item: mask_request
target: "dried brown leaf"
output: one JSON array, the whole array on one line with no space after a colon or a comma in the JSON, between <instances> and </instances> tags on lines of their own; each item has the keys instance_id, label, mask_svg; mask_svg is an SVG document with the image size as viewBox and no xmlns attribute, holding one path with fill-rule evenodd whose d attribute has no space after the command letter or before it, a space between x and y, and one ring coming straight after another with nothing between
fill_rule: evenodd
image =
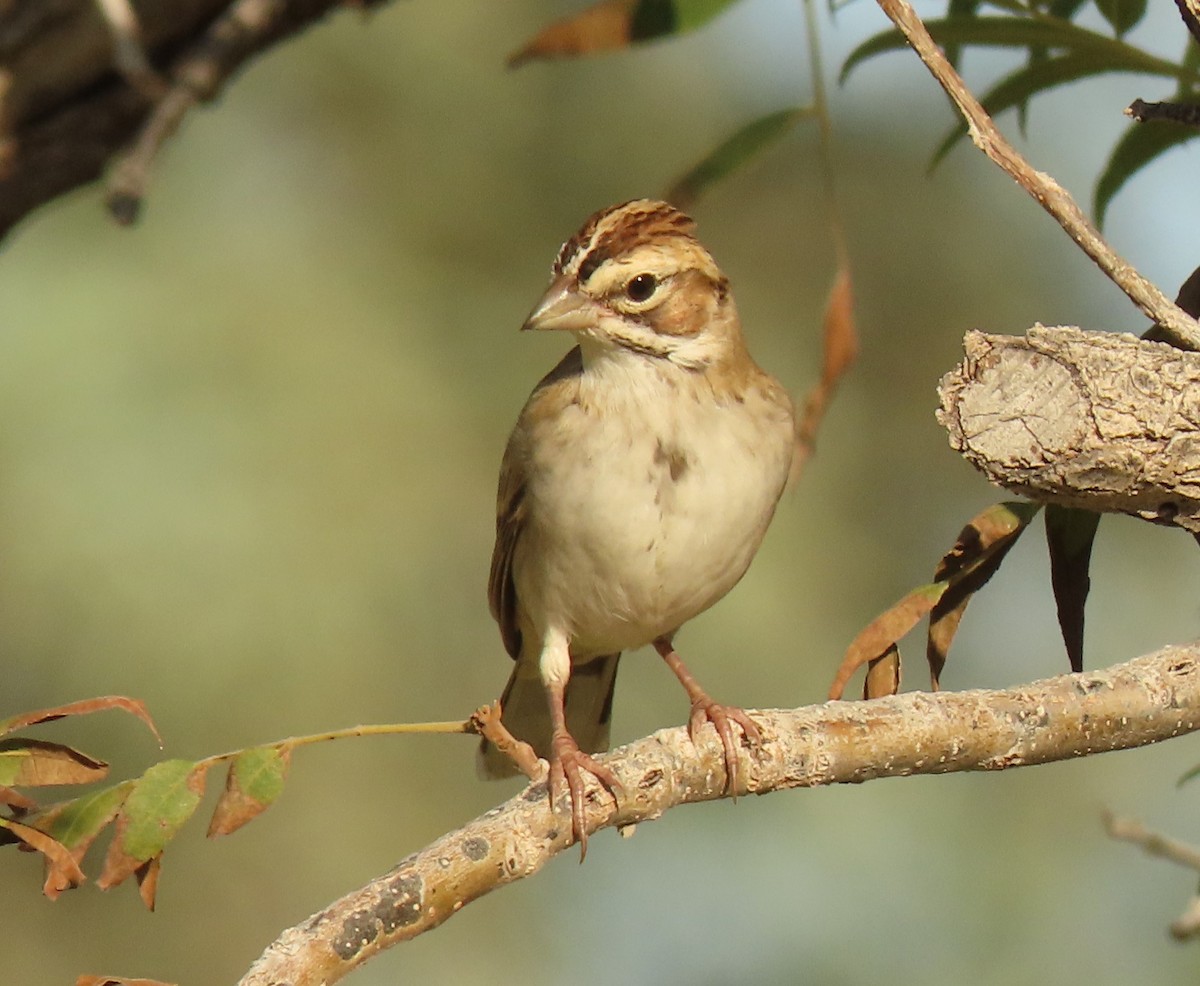
<instances>
[{"instance_id":1,"label":"dried brown leaf","mask_svg":"<svg viewBox=\"0 0 1200 986\"><path fill-rule=\"evenodd\" d=\"M508 67L515 68L531 60L577 56L627 47L631 40L631 16L638 0L603 0L579 12L552 22L508 58Z\"/></svg>"},{"instance_id":2,"label":"dried brown leaf","mask_svg":"<svg viewBox=\"0 0 1200 986\"><path fill-rule=\"evenodd\" d=\"M894 643L883 655L870 661L864 678L863 699L867 700L895 695L899 692L901 683L901 667L898 649Z\"/></svg>"},{"instance_id":3,"label":"dried brown leaf","mask_svg":"<svg viewBox=\"0 0 1200 986\"><path fill-rule=\"evenodd\" d=\"M933 583L915 589L869 623L850 644L829 691L829 699L835 700L841 699L849 679L860 666L883 657L896 646L896 642L911 630L932 608L947 588L947 583Z\"/></svg>"},{"instance_id":4,"label":"dried brown leaf","mask_svg":"<svg viewBox=\"0 0 1200 986\"><path fill-rule=\"evenodd\" d=\"M835 276L826 305L823 320L823 365L821 378L807 395L797 428L797 443L790 482L795 482L813 451L820 425L841 379L857 359L859 348L854 312L852 277L848 267L841 267Z\"/></svg>"},{"instance_id":5,"label":"dried brown leaf","mask_svg":"<svg viewBox=\"0 0 1200 986\"><path fill-rule=\"evenodd\" d=\"M1000 567L1007 553L1037 513L1039 506L1025 501L1010 501L993 505L980 512L961 530L954 547L939 561L934 580L950 582L948 590L932 609L926 647L932 690L940 690L940 678L949 650L967 606L975 593L985 585Z\"/></svg>"},{"instance_id":6,"label":"dried brown leaf","mask_svg":"<svg viewBox=\"0 0 1200 986\"><path fill-rule=\"evenodd\" d=\"M108 774L108 764L62 744L20 737L10 737L0 741L0 780L7 784L17 786L39 786L85 784L103 779Z\"/></svg>"},{"instance_id":7,"label":"dried brown leaf","mask_svg":"<svg viewBox=\"0 0 1200 986\"><path fill-rule=\"evenodd\" d=\"M139 700L123 696L105 696L78 701L61 706L22 713L0 721L0 737L26 726L56 720L65 717L83 715L111 709L120 709L141 719L151 731L161 747L162 743L161 737L145 705Z\"/></svg>"},{"instance_id":8,"label":"dried brown leaf","mask_svg":"<svg viewBox=\"0 0 1200 986\"><path fill-rule=\"evenodd\" d=\"M4 828L19 840L23 846L41 853L46 863L46 874L43 889L44 894L51 899L56 899L63 891L80 885L85 880L85 876L70 851L60 843L39 830L10 819L0 818L0 828Z\"/></svg>"},{"instance_id":9,"label":"dried brown leaf","mask_svg":"<svg viewBox=\"0 0 1200 986\"><path fill-rule=\"evenodd\" d=\"M37 802L18 791L0 784L0 805L4 805L22 812L34 811L37 807Z\"/></svg>"},{"instance_id":10,"label":"dried brown leaf","mask_svg":"<svg viewBox=\"0 0 1200 986\"><path fill-rule=\"evenodd\" d=\"M158 880L161 868L161 853L148 861L136 871L136 878L139 889L139 893L144 905L148 910L153 911L155 907Z\"/></svg>"},{"instance_id":11,"label":"dried brown leaf","mask_svg":"<svg viewBox=\"0 0 1200 986\"><path fill-rule=\"evenodd\" d=\"M225 787L214 811L207 834L211 837L229 834L252 820L268 808L281 794L290 763L292 748L287 744L246 749L232 761L228 769Z\"/></svg>"}]
</instances>

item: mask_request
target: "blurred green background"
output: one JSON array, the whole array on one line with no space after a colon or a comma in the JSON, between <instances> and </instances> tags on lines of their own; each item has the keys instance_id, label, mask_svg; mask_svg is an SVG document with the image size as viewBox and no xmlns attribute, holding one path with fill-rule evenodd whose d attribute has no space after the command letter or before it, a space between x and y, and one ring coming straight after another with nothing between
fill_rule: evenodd
<instances>
[{"instance_id":1,"label":"blurred green background","mask_svg":"<svg viewBox=\"0 0 1200 986\"><path fill-rule=\"evenodd\" d=\"M688 39L594 60L504 70L503 57L563 9L551 1L395 3L366 18L347 11L249 67L215 108L196 112L160 161L142 223L130 232L106 222L95 186L42 210L11 235L0 263L0 652L6 713L102 694L129 693L148 702L167 740L161 755L138 724L112 713L42 731L114 761L114 777L133 776L162 756L196 757L255 742L362 722L458 718L497 694L510 668L484 601L498 463L509 428L534 381L560 357L567 340L517 335L559 245L595 207L660 190L746 120L810 98L801 8L791 0L751 0ZM597 835L582 868L569 852L535 878L474 903L442 928L371 962L351 980L365 986L405 981L503 984L600 983L1194 983L1198 954L1165 938L1195 879L1103 837L1098 814L1105 805L1193 839L1200 786L1173 787L1200 752L1188 738L1154 748L998 775L921 778L728 802L674 812L628 839ZM1145 322L1029 200L970 147L958 150L931 179L925 165L951 114L915 57L896 55L868 64L832 94L840 201L850 240L864 355L833 405L815 457L742 585L680 636L681 650L713 695L754 708L819 702L847 642L866 621L928 575L967 517L1000 496L951 451L933 416L937 378L955 364L967 328L1019 333L1035 321L1139 331ZM156 914L145 913L131 886L103 895L90 884L54 903L39 897L40 862L10 851L1 862L7 983L71 983L80 972L151 976L192 986L233 982L278 932L516 790L476 780L467 737L356 740L300 751L281 802L236 836L207 844L197 819L166 853ZM804 126L693 209L702 237L732 279L754 354L800 396L817 375L819 313L834 271L813 126ZM1099 667L1197 634L1196 547L1187 536L1118 517L1102 524L1095 560L1087 663ZM1004 686L1064 671L1040 537L1028 536L972 610L943 680L947 688ZM1170 292L1196 265L1195 151L1177 152L1134 181L1110 210L1109 231L1121 251ZM1029 154L1084 199L1134 97L1159 98L1152 80L1124 77L1070 88L1033 106ZM686 719L679 687L649 651L624 662L613 734L618 743ZM829 71L856 42L886 25L875 6L859 2L824 24ZM1165 3L1134 38L1174 57L1184 38ZM908 647L908 686L923 685L919 640ZM971 59L976 84L1004 69L1000 59Z\"/></svg>"}]
</instances>

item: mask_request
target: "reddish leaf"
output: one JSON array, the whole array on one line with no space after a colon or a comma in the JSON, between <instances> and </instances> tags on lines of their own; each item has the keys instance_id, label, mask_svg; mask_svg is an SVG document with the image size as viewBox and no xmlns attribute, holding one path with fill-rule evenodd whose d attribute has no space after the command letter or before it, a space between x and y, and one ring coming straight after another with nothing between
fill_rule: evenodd
<instances>
[{"instance_id":1,"label":"reddish leaf","mask_svg":"<svg viewBox=\"0 0 1200 986\"><path fill-rule=\"evenodd\" d=\"M66 705L23 713L0 721L0 737L26 726L55 720L66 717L82 715L112 709L119 709L136 716L144 722L151 731L161 747L162 743L161 737L145 705L138 700L122 696L107 696L78 701Z\"/></svg>"},{"instance_id":2,"label":"reddish leaf","mask_svg":"<svg viewBox=\"0 0 1200 986\"><path fill-rule=\"evenodd\" d=\"M1079 672L1083 670L1083 653L1085 606L1090 589L1089 569L1092 549L1100 515L1091 511L1051 504L1046 508L1045 525L1051 568L1051 581L1056 603L1058 620L1072 671Z\"/></svg>"},{"instance_id":3,"label":"reddish leaf","mask_svg":"<svg viewBox=\"0 0 1200 986\"><path fill-rule=\"evenodd\" d=\"M63 890L78 886L85 880L85 876L70 852L53 838L36 829L13 820L0 817L0 827L8 831L30 849L41 853L46 863L46 874L43 891L48 898L56 899Z\"/></svg>"},{"instance_id":4,"label":"reddish leaf","mask_svg":"<svg viewBox=\"0 0 1200 986\"><path fill-rule=\"evenodd\" d=\"M515 68L530 60L576 56L627 47L631 40L630 21L637 0L604 0L583 10L553 22L547 26L508 59L508 67Z\"/></svg>"},{"instance_id":5,"label":"reddish leaf","mask_svg":"<svg viewBox=\"0 0 1200 986\"><path fill-rule=\"evenodd\" d=\"M161 868L161 853L147 862L135 872L139 889L139 893L144 905L148 910L153 911L155 906L158 880Z\"/></svg>"},{"instance_id":6,"label":"reddish leaf","mask_svg":"<svg viewBox=\"0 0 1200 986\"><path fill-rule=\"evenodd\" d=\"M633 42L645 41L685 32L703 25L733 4L736 0L603 0L579 12L552 23L509 59L509 67L515 67L531 59L581 55L624 47Z\"/></svg>"},{"instance_id":7,"label":"reddish leaf","mask_svg":"<svg viewBox=\"0 0 1200 986\"><path fill-rule=\"evenodd\" d=\"M116 819L116 830L107 854L104 869L96 884L103 890L117 885L142 868L161 853L166 845L195 811L203 793L205 775L211 763L180 760L168 760L149 768L133 785Z\"/></svg>"},{"instance_id":8,"label":"reddish leaf","mask_svg":"<svg viewBox=\"0 0 1200 986\"><path fill-rule=\"evenodd\" d=\"M283 745L258 747L245 750L234 759L228 770L225 789L217 803L207 834L212 837L231 833L266 810L281 794L290 763L291 746Z\"/></svg>"},{"instance_id":9,"label":"reddish leaf","mask_svg":"<svg viewBox=\"0 0 1200 986\"><path fill-rule=\"evenodd\" d=\"M90 757L79 751L61 744L19 737L11 737L0 741L0 785L38 786L83 784L101 780L108 774L108 764Z\"/></svg>"},{"instance_id":10,"label":"reddish leaf","mask_svg":"<svg viewBox=\"0 0 1200 986\"><path fill-rule=\"evenodd\" d=\"M899 692L901 683L901 668L898 648L893 644L883 655L869 662L863 685L863 699L867 700L895 695Z\"/></svg>"},{"instance_id":11,"label":"reddish leaf","mask_svg":"<svg viewBox=\"0 0 1200 986\"><path fill-rule=\"evenodd\" d=\"M0 805L4 805L19 811L27 812L36 809L37 804L34 800L11 788L0 785Z\"/></svg>"},{"instance_id":12,"label":"reddish leaf","mask_svg":"<svg viewBox=\"0 0 1200 986\"><path fill-rule=\"evenodd\" d=\"M797 448L793 463L791 481L795 481L814 449L818 430L841 379L853 364L858 354L858 339L853 307L853 285L849 269L843 267L837 272L827 301L823 319L823 365L821 378L807 396L797 429Z\"/></svg>"},{"instance_id":13,"label":"reddish leaf","mask_svg":"<svg viewBox=\"0 0 1200 986\"><path fill-rule=\"evenodd\" d=\"M857 635L848 648L830 689L829 698L836 701L843 696L845 686L859 666L887 655L895 646L897 641L906 634L930 611L947 588L948 583L934 583L917 588L872 621Z\"/></svg>"},{"instance_id":14,"label":"reddish leaf","mask_svg":"<svg viewBox=\"0 0 1200 986\"><path fill-rule=\"evenodd\" d=\"M1008 551L1035 516L1040 507L1026 501L1010 501L996 504L982 511L962 529L954 546L940 561L935 574L936 581L948 580L951 586L931 611L926 653L930 671L932 689L937 692L948 652L966 608L972 597L997 571Z\"/></svg>"}]
</instances>

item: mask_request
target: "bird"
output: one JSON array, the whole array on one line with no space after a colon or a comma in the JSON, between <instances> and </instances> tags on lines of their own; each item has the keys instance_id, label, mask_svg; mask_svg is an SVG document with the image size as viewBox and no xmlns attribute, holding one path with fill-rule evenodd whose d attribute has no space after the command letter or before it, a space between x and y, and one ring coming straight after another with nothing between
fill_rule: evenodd
<instances>
[{"instance_id":1,"label":"bird","mask_svg":"<svg viewBox=\"0 0 1200 986\"><path fill-rule=\"evenodd\" d=\"M691 738L709 720L723 743L727 791L738 794L736 725L752 748L761 741L760 729L742 709L713 702L677 654L672 641L681 626L716 603L742 578L760 545L789 477L796 441L795 411L785 388L754 362L746 346L729 281L696 236L694 220L667 202L638 198L594 213L562 246L553 264L550 286L524 322L522 330L570 333L577 343L533 389L507 442L499 473L495 542L488 584L489 605L514 666L500 701L504 726L549 763L550 808L569 796L572 836L586 855L585 772L618 803L623 790L614 772L591 755L606 750L619 654L652 644L678 678L691 701ZM478 754L479 771L486 778L516 774L514 763L485 738Z\"/></svg>"}]
</instances>

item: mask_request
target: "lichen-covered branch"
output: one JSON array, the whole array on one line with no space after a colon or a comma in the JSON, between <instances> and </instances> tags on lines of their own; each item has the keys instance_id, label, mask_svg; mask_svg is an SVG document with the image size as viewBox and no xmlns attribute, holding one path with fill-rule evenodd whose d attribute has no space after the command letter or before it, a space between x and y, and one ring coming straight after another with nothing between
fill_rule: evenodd
<instances>
[{"instance_id":1,"label":"lichen-covered branch","mask_svg":"<svg viewBox=\"0 0 1200 986\"><path fill-rule=\"evenodd\" d=\"M1023 338L969 332L965 340L965 360L941 380L939 419L949 432L951 445L992 481L1023 496L1101 512L1122 512L1200 532L1200 355L1123 334L1086 332L1077 328L1035 326Z\"/></svg>"},{"instance_id":2,"label":"lichen-covered branch","mask_svg":"<svg viewBox=\"0 0 1200 986\"><path fill-rule=\"evenodd\" d=\"M794 710L753 712L765 740L756 757L744 752L739 770L747 793L763 794L782 790L913 774L1002 769L1067 759L1156 742L1200 729L1200 647L1170 647L1107 670L1062 676L1008 690L908 694L869 702L836 702ZM284 933L260 957L238 986L314 986L338 982L373 955L436 927L473 900L508 883L533 875L570 844L571 823L566 811L556 817L549 810L544 783L536 785L407 858L391 870ZM656 819L678 805L724 797L723 751L711 728L706 727L696 748L683 728L665 730L613 752L604 760L618 775L626 792L617 812L608 796L594 789L586 807L589 831Z\"/></svg>"},{"instance_id":3,"label":"lichen-covered branch","mask_svg":"<svg viewBox=\"0 0 1200 986\"><path fill-rule=\"evenodd\" d=\"M1033 168L1003 135L935 42L907 0L877 0L880 6L902 33L963 116L973 143L1043 206L1101 270L1145 313L1162 327L1162 332L1175 344L1191 350L1200 350L1200 324L1168 299L1160 290L1113 250L1066 190L1049 175Z\"/></svg>"}]
</instances>

